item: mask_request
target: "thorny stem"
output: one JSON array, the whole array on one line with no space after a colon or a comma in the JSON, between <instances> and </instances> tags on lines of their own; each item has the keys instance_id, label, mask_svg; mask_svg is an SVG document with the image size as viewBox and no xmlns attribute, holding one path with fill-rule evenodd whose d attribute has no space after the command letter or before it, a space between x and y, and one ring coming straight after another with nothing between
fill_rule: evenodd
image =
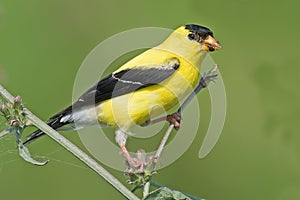
<instances>
[{"instance_id":1,"label":"thorny stem","mask_svg":"<svg viewBox=\"0 0 300 200\"><path fill-rule=\"evenodd\" d=\"M192 93L190 94L180 107L177 112L180 113L181 113L190 102L196 95L201 90L204 88L206 88L210 82L215 80L218 75L217 73L218 67L218 65L215 65L211 71L206 74L203 75L200 80L199 83ZM154 159L158 159L159 158L168 139L174 127L174 124L170 124L164 135L158 148L155 155ZM145 194L149 194L148 193L150 187L150 183L151 179L144 185L143 192L145 198ZM154 171L155 170L157 166L157 162L154 162L152 166L152 171Z\"/></svg>"},{"instance_id":2,"label":"thorny stem","mask_svg":"<svg viewBox=\"0 0 300 200\"><path fill-rule=\"evenodd\" d=\"M136 196L129 190L117 179L106 170L94 160L80 149L76 146L45 123L28 110L29 109L24 108L24 112L26 116L32 123L34 125L38 128L44 132L53 139L79 159L83 162L112 185L116 189L127 198L131 200L136 200L140 199ZM14 98L0 83L0 95L13 104Z\"/></svg>"},{"instance_id":3,"label":"thorny stem","mask_svg":"<svg viewBox=\"0 0 300 200\"><path fill-rule=\"evenodd\" d=\"M203 75L200 80L199 83L192 93L190 94L180 107L177 112L180 113L184 110L188 103L195 97L198 92L204 88L206 88L210 82L215 80L217 76L217 73L218 65L215 65L211 71L206 74ZM158 148L156 152L155 157L156 158L160 157L160 156L165 145L171 133L173 128L174 128L174 124L170 124ZM153 169L154 171L156 167L156 163L153 167Z\"/></svg>"},{"instance_id":4,"label":"thorny stem","mask_svg":"<svg viewBox=\"0 0 300 200\"><path fill-rule=\"evenodd\" d=\"M155 155L154 159L158 159L160 156L167 141L174 127L174 124L170 124L162 139L158 148ZM149 181L144 185L143 190L143 197L145 198L149 193L150 188L150 184L151 178L150 181ZM157 166L157 162L159 161L154 161L152 167L152 171L155 171Z\"/></svg>"}]
</instances>

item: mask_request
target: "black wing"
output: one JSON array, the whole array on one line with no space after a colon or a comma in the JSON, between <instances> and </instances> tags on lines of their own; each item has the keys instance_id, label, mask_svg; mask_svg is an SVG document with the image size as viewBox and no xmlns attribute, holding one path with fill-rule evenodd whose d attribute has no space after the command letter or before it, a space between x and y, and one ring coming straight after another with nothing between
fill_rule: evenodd
<instances>
[{"instance_id":1,"label":"black wing","mask_svg":"<svg viewBox=\"0 0 300 200\"><path fill-rule=\"evenodd\" d=\"M59 117L63 116L72 112L72 109L77 109L88 106L94 105L106 100L126 94L130 93L137 90L144 88L148 86L159 84L168 78L180 67L180 63L178 59L174 58L169 60L170 61L163 65L157 66L153 66L153 68L142 66L138 66L134 68L125 70L110 74L101 80L87 91L71 106L59 113L49 119L55 119Z\"/></svg>"},{"instance_id":2,"label":"black wing","mask_svg":"<svg viewBox=\"0 0 300 200\"><path fill-rule=\"evenodd\" d=\"M75 110L80 108L97 104L108 99L126 94L140 89L149 86L161 83L168 78L179 68L180 64L178 59L174 58L165 64L160 66L155 66L151 67L147 66L138 66L132 69L125 70L110 74L101 80L86 92L72 105L68 107L64 110L50 118L48 125L55 129L57 129L72 122L72 118L70 121L65 121L61 122L61 118L71 113L73 109ZM28 136L24 144L25 144L38 138L46 134L39 129Z\"/></svg>"}]
</instances>

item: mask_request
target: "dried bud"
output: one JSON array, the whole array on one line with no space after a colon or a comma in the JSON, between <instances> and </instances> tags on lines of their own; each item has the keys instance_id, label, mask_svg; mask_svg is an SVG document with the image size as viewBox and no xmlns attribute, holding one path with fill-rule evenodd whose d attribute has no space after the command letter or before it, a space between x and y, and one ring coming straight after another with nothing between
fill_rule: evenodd
<instances>
[{"instance_id":1,"label":"dried bud","mask_svg":"<svg viewBox=\"0 0 300 200\"><path fill-rule=\"evenodd\" d=\"M6 107L13 108L13 104L9 102L6 104L8 106Z\"/></svg>"},{"instance_id":2,"label":"dried bud","mask_svg":"<svg viewBox=\"0 0 300 200\"><path fill-rule=\"evenodd\" d=\"M4 104L1 105L1 110L5 110L6 109L6 105Z\"/></svg>"},{"instance_id":3,"label":"dried bud","mask_svg":"<svg viewBox=\"0 0 300 200\"><path fill-rule=\"evenodd\" d=\"M20 96L16 96L14 99L15 104L16 103L20 103L21 101L21 97Z\"/></svg>"},{"instance_id":4,"label":"dried bud","mask_svg":"<svg viewBox=\"0 0 300 200\"><path fill-rule=\"evenodd\" d=\"M13 119L10 121L10 125L15 127L19 126L19 122L15 119Z\"/></svg>"}]
</instances>

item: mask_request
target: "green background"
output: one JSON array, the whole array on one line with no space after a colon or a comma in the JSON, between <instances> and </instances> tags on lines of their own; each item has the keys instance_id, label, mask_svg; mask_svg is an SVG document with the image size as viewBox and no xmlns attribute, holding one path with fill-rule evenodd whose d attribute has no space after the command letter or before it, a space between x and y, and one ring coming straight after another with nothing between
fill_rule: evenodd
<instances>
[{"instance_id":1,"label":"green background","mask_svg":"<svg viewBox=\"0 0 300 200\"><path fill-rule=\"evenodd\" d=\"M182 157L170 166L162 170L155 176L155 180L191 194L213 200L230 199L256 199L263 200L300 199L300 165L299 104L300 100L298 81L300 77L299 62L299 4L292 0L280 1L263 0L213 1L188 0L184 1L132 1L114 0L108 1L32 0L22 1L0 0L0 82L11 92L16 95L21 95L26 106L44 120L67 105L71 103L72 89L76 73L86 55L100 42L112 35L132 28L148 26L174 28L187 23L195 23L205 25L211 28L224 48L220 51L211 55L219 65L226 87L228 105L226 122L220 139L213 151L203 160L198 159L198 150L209 123L210 115L209 96L207 90L198 95L201 112L201 126L196 139ZM53 141L46 137L30 145L30 149L36 159L51 159L45 167L32 166L18 157L13 137L9 136L0 140L0 199L124 199L111 186ZM82 147L78 134L64 133L70 140ZM124 183L125 179L121 172L109 170ZM31 128L26 130L26 134L35 129ZM139 145L133 143L129 144L134 148Z\"/></svg>"}]
</instances>

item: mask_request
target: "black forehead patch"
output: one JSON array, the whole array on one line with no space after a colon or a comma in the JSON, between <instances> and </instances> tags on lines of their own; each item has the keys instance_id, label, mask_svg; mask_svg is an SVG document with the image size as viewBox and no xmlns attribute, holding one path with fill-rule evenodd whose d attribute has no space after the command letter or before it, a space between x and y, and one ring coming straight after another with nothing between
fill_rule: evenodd
<instances>
[{"instance_id":1,"label":"black forehead patch","mask_svg":"<svg viewBox=\"0 0 300 200\"><path fill-rule=\"evenodd\" d=\"M198 35L202 38L206 38L209 35L213 37L213 33L210 29L203 26L201 26L193 24L187 24L189 25L185 25L185 29L187 29L194 33Z\"/></svg>"}]
</instances>

